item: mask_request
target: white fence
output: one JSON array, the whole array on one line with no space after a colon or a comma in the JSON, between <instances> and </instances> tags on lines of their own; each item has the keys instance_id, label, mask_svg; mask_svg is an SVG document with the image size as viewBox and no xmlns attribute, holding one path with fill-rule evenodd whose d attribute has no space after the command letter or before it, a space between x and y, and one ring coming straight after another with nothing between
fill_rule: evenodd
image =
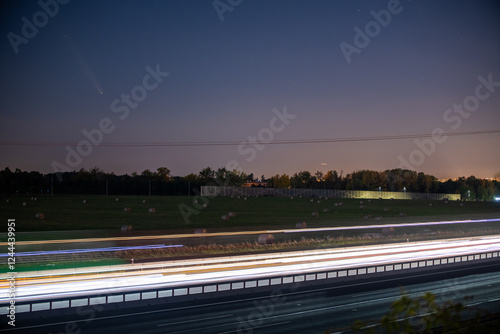
<instances>
[{"instance_id":1,"label":"white fence","mask_svg":"<svg viewBox=\"0 0 500 334\"><path fill-rule=\"evenodd\" d=\"M201 186L201 195L206 197L221 196L263 196L286 197L317 197L340 198L375 199L381 198L384 199L407 199L454 200L461 200L460 194L421 193L405 192L372 191L358 190L345 190L323 189L308 189L286 188L245 187L204 186Z\"/></svg>"}]
</instances>

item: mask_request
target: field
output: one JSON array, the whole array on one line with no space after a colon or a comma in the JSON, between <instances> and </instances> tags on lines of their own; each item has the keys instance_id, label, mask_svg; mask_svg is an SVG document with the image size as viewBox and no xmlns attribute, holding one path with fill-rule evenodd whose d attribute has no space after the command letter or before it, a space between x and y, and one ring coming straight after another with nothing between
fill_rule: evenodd
<instances>
[{"instance_id":1,"label":"field","mask_svg":"<svg viewBox=\"0 0 500 334\"><path fill-rule=\"evenodd\" d=\"M53 197L13 197L0 199L0 220L5 222L9 219L16 219L16 232L50 231L53 239L61 231L78 231L78 238L94 235L97 229L100 235L115 235L120 233L120 228L125 225L131 225L136 233L148 233L147 231L193 232L195 228L204 228L210 231L245 230L268 228L295 228L297 223L307 222L307 227L339 226L444 220L500 217L500 202L454 202L419 200L363 200L363 205L359 199L328 199L256 197L242 198L217 197L213 198L181 197L147 197L129 196L120 198L99 196L57 196ZM236 216L227 220L220 218L230 212L234 212ZM36 213L43 213L44 219L36 219ZM182 217L180 206L185 213L187 220ZM155 213L149 212L149 208L155 208ZM317 217L313 216L313 212L317 212ZM125 208L131 209L126 213Z\"/></svg>"}]
</instances>

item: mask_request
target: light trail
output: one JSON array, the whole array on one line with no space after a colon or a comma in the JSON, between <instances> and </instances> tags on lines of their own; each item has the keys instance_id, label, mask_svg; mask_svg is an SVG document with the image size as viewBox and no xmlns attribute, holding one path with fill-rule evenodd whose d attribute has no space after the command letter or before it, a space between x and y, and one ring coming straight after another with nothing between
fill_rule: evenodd
<instances>
[{"instance_id":1,"label":"light trail","mask_svg":"<svg viewBox=\"0 0 500 334\"><path fill-rule=\"evenodd\" d=\"M152 249L175 248L179 247L183 247L183 245L148 245L144 246L140 246L118 247L94 248L90 249L72 249L66 250L44 251L22 252L15 253L16 257L21 256L33 256L48 255L71 254L81 253L98 252L125 251L130 250ZM1 253L0 257L6 257L11 256L7 253Z\"/></svg>"},{"instance_id":2,"label":"light trail","mask_svg":"<svg viewBox=\"0 0 500 334\"><path fill-rule=\"evenodd\" d=\"M90 242L122 241L141 240L168 239L191 238L246 235L265 234L296 233L300 233L330 231L334 231L364 229L373 229L389 227L413 227L437 225L462 224L467 224L491 222L500 222L500 218L493 219L463 220L432 222L404 223L392 224L364 225L346 226L322 228L281 229L275 230L246 231L232 232L218 232L194 234L190 233L142 236L122 237L94 238L74 239L51 240L35 241L18 241L15 245L26 245L49 244L67 243ZM8 242L0 242L0 246L6 246Z\"/></svg>"},{"instance_id":3,"label":"light trail","mask_svg":"<svg viewBox=\"0 0 500 334\"><path fill-rule=\"evenodd\" d=\"M404 227L427 226L437 225L460 224L474 223L493 222L499 222L500 219L482 219L478 220L462 220L448 221L432 222L410 223L387 224L371 225L365 226L367 225L349 226L343 227L321 228L301 229L285 230L284 233L310 232L327 231L332 231L356 229L372 229L376 228L399 227Z\"/></svg>"},{"instance_id":4,"label":"light trail","mask_svg":"<svg viewBox=\"0 0 500 334\"><path fill-rule=\"evenodd\" d=\"M308 253L295 252L269 258L264 255L257 260L252 256L232 256L229 263L208 263L200 266L200 261L171 261L172 268L154 268L133 272L121 273L117 272L69 277L39 277L35 274L28 280L19 280L16 284L17 300L30 300L43 298L138 290L144 289L177 287L192 284L207 284L240 279L255 279L279 275L292 275L316 271L346 269L363 266L372 266L407 261L418 261L450 256L457 256L483 252L500 250L500 236L480 238L410 243L363 248L359 247L347 248L341 251L337 250L316 251ZM8 285L2 282L0 296L0 303L8 302ZM19 273L18 275L28 279L30 273ZM132 264L127 268L134 268Z\"/></svg>"}]
</instances>

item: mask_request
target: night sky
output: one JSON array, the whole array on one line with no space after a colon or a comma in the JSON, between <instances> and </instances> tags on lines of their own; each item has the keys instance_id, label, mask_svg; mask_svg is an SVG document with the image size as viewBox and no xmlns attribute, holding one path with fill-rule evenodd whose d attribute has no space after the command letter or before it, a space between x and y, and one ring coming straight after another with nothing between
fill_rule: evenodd
<instances>
[{"instance_id":1,"label":"night sky","mask_svg":"<svg viewBox=\"0 0 500 334\"><path fill-rule=\"evenodd\" d=\"M195 173L206 167L236 167L256 176L334 169L346 173L363 169L382 170L403 167L445 178L474 175L478 177L500 177L500 5L495 1L274 1L270 0L128 1L73 1L55 6L55 0L44 0L48 15L37 1L2 1L0 19L2 41L0 45L0 166L45 172L98 168L121 175L166 166L176 175ZM314 143L318 139L350 139ZM419 139L410 135L428 135Z\"/></svg>"}]
</instances>

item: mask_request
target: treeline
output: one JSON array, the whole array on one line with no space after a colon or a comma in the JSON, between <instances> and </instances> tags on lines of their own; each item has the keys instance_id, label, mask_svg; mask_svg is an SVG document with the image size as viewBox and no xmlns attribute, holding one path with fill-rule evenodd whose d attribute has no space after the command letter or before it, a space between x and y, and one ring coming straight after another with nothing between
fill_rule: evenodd
<instances>
[{"instance_id":1,"label":"treeline","mask_svg":"<svg viewBox=\"0 0 500 334\"><path fill-rule=\"evenodd\" d=\"M479 179L473 176L460 178L441 182L431 175L415 171L400 169L381 171L363 170L344 175L334 170L330 170L325 173L318 171L313 174L308 171L301 171L292 175L278 174L267 179L263 176L255 179L254 175L235 170L205 168L197 174L193 173L182 177L171 175L171 171L165 167L161 167L154 171L146 170L139 174L134 172L130 175L116 175L112 173L107 173L96 167L89 170L80 169L79 171L43 174L38 172L28 172L17 169L12 172L8 167L0 171L0 194L36 194L46 195L53 194L93 194L126 195L198 195L202 185L219 185L239 187L248 182L253 182L255 186L263 186L279 188L304 188L350 190L397 191L460 194L465 198L487 200L500 196L500 181L485 179Z\"/></svg>"},{"instance_id":2,"label":"treeline","mask_svg":"<svg viewBox=\"0 0 500 334\"><path fill-rule=\"evenodd\" d=\"M266 184L270 187L283 188L291 187L294 188L308 188L331 189L345 190L398 191L402 191L424 193L434 193L461 194L463 198L468 198L470 193L470 200L476 199L485 200L492 199L500 194L500 182L495 180L483 179L479 179L473 176L467 178L461 177L455 180L450 179L444 182L440 182L436 177L425 173L402 169L394 169L383 171L363 170L354 172L343 176L334 170L329 171L324 174L318 170L314 175L307 171L302 171L291 176L284 174L280 175L278 174L268 179Z\"/></svg>"}]
</instances>

